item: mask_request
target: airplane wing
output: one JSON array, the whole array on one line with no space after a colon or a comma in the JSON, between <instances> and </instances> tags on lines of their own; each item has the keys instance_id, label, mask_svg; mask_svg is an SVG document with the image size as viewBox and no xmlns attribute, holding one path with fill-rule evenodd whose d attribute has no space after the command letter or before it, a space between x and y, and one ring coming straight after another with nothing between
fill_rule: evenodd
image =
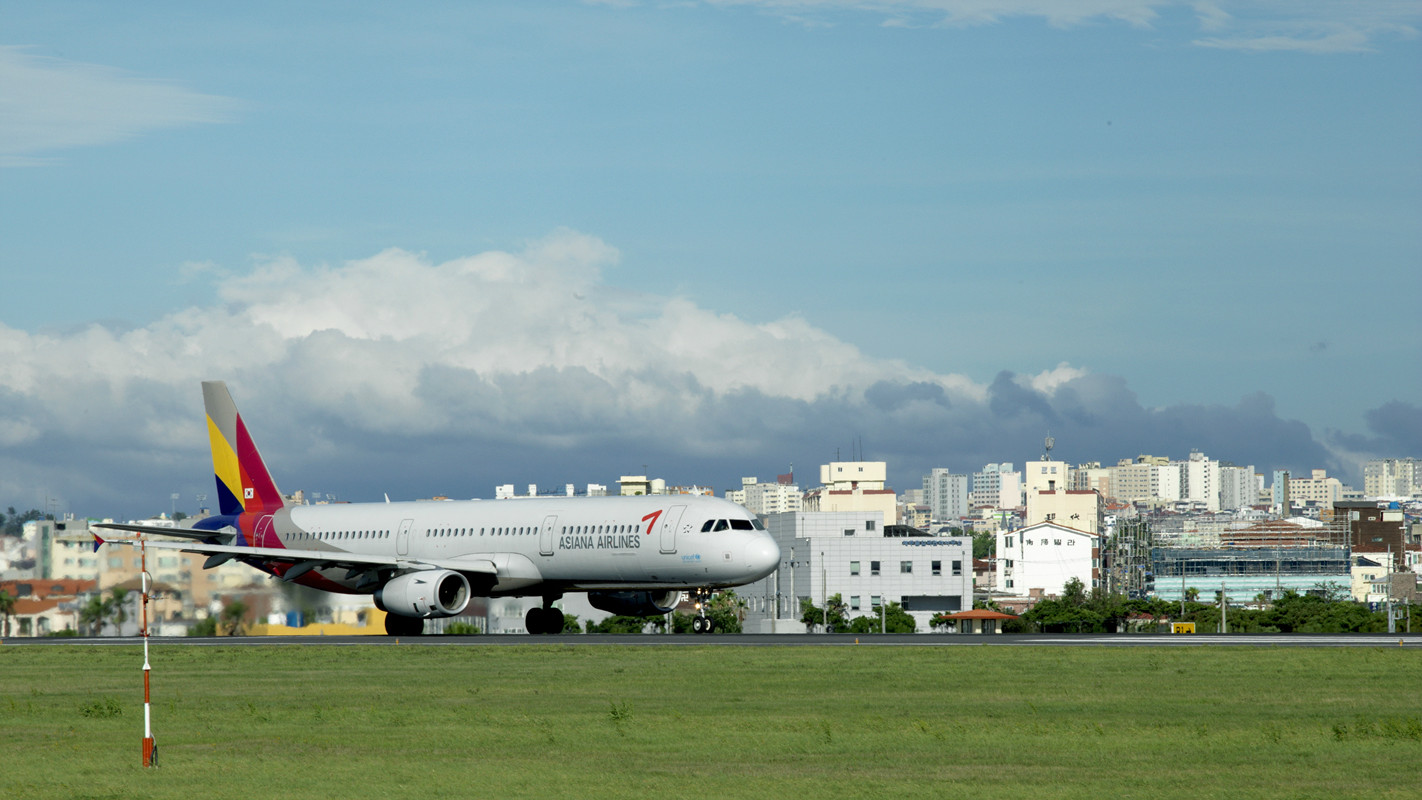
<instances>
[{"instance_id":1,"label":"airplane wing","mask_svg":"<svg viewBox=\"0 0 1422 800\"><path fill-rule=\"evenodd\" d=\"M461 572L497 575L497 566L488 559L413 559L406 557L344 552L328 550L304 550L171 541L148 540L144 543L146 547L209 554L203 568L212 568L237 558L249 558L294 564L282 576L283 580L291 581L314 569L345 567L352 577L371 568L388 567L403 571L434 569L448 569ZM138 546L139 542L132 540L103 540L96 536L96 544L111 543ZM103 527L130 530L136 526L119 526L104 522ZM170 529L144 528L143 532L166 532Z\"/></svg>"}]
</instances>

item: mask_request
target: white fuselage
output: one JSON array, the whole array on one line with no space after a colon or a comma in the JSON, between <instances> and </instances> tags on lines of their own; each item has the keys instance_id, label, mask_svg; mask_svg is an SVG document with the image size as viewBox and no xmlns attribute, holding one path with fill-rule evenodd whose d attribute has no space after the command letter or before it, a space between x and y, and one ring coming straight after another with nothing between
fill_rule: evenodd
<instances>
[{"instance_id":1,"label":"white fuselage","mask_svg":"<svg viewBox=\"0 0 1422 800\"><path fill-rule=\"evenodd\" d=\"M288 507L257 527L251 543L256 546L395 557L413 566L432 563L457 570L460 563L497 566L497 577L475 593L491 595L533 595L561 590L668 589L735 586L755 581L777 568L779 547L746 509L729 501L707 496L657 495L652 496L375 503ZM314 570L311 583L327 590L362 591L344 568Z\"/></svg>"}]
</instances>

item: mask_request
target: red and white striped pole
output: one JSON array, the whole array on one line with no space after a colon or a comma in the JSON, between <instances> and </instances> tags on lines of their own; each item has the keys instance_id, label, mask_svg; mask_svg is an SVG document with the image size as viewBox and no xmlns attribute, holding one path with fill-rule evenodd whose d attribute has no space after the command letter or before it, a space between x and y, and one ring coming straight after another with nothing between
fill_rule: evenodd
<instances>
[{"instance_id":1,"label":"red and white striped pole","mask_svg":"<svg viewBox=\"0 0 1422 800\"><path fill-rule=\"evenodd\" d=\"M140 542L141 562L142 615L142 633L144 652L143 674L144 678L144 736L142 746L142 766L146 768L156 765L155 746L151 728L150 699L150 666L148 652L148 641L149 635L147 610L149 599L149 578L146 566L146 547L142 533L138 537Z\"/></svg>"}]
</instances>

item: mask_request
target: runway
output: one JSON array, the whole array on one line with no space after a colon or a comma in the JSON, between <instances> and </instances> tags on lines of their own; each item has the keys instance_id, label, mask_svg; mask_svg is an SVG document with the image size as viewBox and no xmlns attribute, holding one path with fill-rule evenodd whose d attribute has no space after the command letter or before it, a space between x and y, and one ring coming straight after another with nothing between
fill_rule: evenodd
<instances>
[{"instance_id":1,"label":"runway","mask_svg":"<svg viewBox=\"0 0 1422 800\"><path fill-rule=\"evenodd\" d=\"M988 635L948 634L860 635L843 634L629 635L504 635L387 637L383 636L154 637L150 639L150 647L311 646L434 646L447 647L558 646L577 647L617 646L804 647L1299 647L1391 648L1422 649L1422 633L1340 634L1011 634ZM143 641L138 637L109 637L91 638L53 637L0 639L0 647L23 646L137 646Z\"/></svg>"}]
</instances>

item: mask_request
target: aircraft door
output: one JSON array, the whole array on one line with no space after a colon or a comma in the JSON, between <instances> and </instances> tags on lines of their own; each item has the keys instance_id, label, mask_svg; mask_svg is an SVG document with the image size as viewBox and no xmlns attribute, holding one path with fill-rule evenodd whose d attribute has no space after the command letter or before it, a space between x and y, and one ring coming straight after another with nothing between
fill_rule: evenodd
<instances>
[{"instance_id":1,"label":"aircraft door","mask_svg":"<svg viewBox=\"0 0 1422 800\"><path fill-rule=\"evenodd\" d=\"M254 540L253 545L257 547L273 547L277 546L275 542L271 540L272 535L273 519L272 515L264 515L258 519L254 532Z\"/></svg>"},{"instance_id":2,"label":"aircraft door","mask_svg":"<svg viewBox=\"0 0 1422 800\"><path fill-rule=\"evenodd\" d=\"M549 515L544 519L540 534L540 554L544 556L552 556L554 553L554 539L557 517L556 515Z\"/></svg>"},{"instance_id":3,"label":"aircraft door","mask_svg":"<svg viewBox=\"0 0 1422 800\"><path fill-rule=\"evenodd\" d=\"M678 505L670 508L662 520L662 528L660 536L660 552L666 554L676 553L676 536L680 521L686 506Z\"/></svg>"},{"instance_id":4,"label":"aircraft door","mask_svg":"<svg viewBox=\"0 0 1422 800\"><path fill-rule=\"evenodd\" d=\"M413 523L413 519L406 519L401 521L396 540L396 549L397 555L408 555L410 534Z\"/></svg>"}]
</instances>

